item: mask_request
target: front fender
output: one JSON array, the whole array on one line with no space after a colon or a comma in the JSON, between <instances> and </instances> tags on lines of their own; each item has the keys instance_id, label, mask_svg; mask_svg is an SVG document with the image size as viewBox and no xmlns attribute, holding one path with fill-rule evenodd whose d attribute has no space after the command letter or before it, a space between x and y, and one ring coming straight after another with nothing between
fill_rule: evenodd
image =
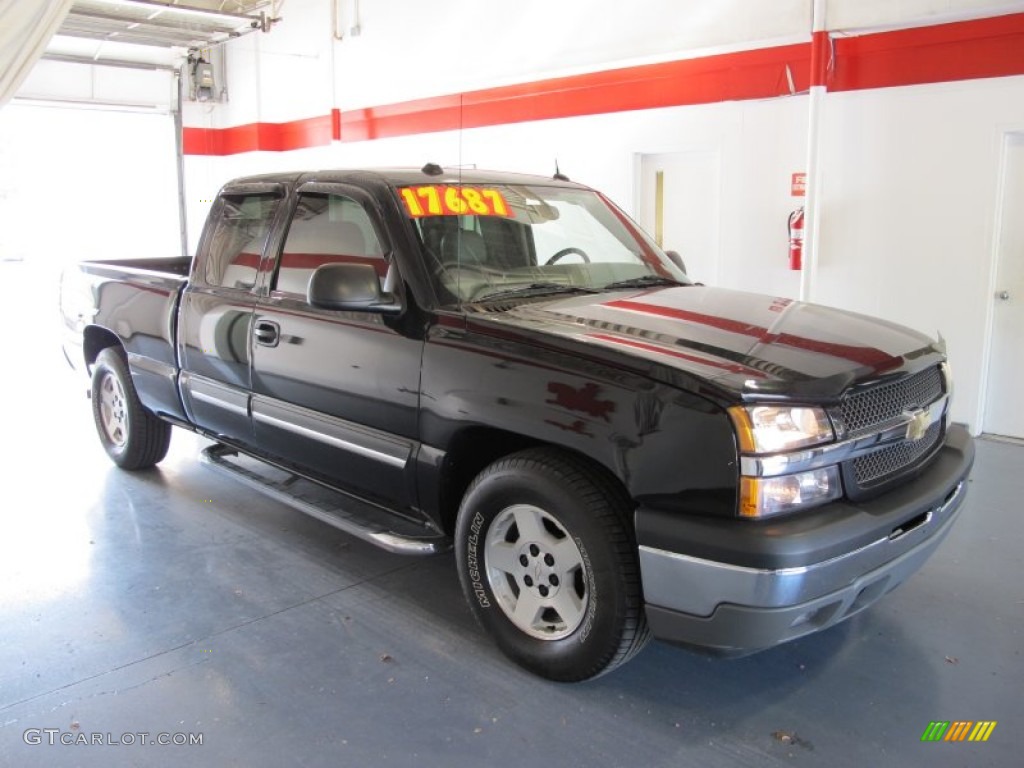
<instances>
[{"instance_id":1,"label":"front fender","mask_svg":"<svg viewBox=\"0 0 1024 768\"><path fill-rule=\"evenodd\" d=\"M478 427L496 429L578 452L601 465L618 478L636 503L682 511L731 514L734 510L737 478L736 451L731 424L723 407L699 395L574 351L538 345L531 340L436 326L428 335L422 366L420 432L423 443L444 452L461 430Z\"/></svg>"}]
</instances>

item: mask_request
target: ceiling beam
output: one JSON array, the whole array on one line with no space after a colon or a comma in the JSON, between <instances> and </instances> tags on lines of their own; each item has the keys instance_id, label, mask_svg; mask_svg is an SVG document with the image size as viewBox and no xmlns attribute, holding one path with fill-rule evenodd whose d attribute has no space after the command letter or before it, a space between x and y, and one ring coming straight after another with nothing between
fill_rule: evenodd
<instances>
[{"instance_id":1,"label":"ceiling beam","mask_svg":"<svg viewBox=\"0 0 1024 768\"><path fill-rule=\"evenodd\" d=\"M251 22L260 23L260 16L212 9L181 4L174 4L157 0L121 0L121 2L129 4L150 7L154 7L169 11L178 11L223 17L228 17L235 18Z\"/></svg>"},{"instance_id":2,"label":"ceiling beam","mask_svg":"<svg viewBox=\"0 0 1024 768\"><path fill-rule=\"evenodd\" d=\"M174 20L166 17L140 18L131 17L76 7L72 7L68 16L112 22L119 24L130 24L134 27L152 27L160 29L166 29L208 32L213 31L227 33L233 32L240 25L226 22L219 23L212 19L208 21L196 21Z\"/></svg>"},{"instance_id":3,"label":"ceiling beam","mask_svg":"<svg viewBox=\"0 0 1024 768\"><path fill-rule=\"evenodd\" d=\"M175 72L179 69L173 65L120 59L95 59L91 57L51 53L45 53L40 57L44 60L69 63L147 70L155 70Z\"/></svg>"},{"instance_id":4,"label":"ceiling beam","mask_svg":"<svg viewBox=\"0 0 1024 768\"><path fill-rule=\"evenodd\" d=\"M221 41L209 41L196 38L176 40L159 40L141 36L135 37L119 32L115 34L108 32L62 28L58 31L60 35L64 36L111 42L127 43L131 44L165 48L174 47L186 48L207 46Z\"/></svg>"}]
</instances>

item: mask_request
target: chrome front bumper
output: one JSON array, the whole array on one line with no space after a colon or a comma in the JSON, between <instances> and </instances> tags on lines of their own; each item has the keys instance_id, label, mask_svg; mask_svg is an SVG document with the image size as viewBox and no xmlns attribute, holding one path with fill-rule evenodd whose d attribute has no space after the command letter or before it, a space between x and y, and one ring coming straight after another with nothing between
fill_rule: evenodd
<instances>
[{"instance_id":1,"label":"chrome front bumper","mask_svg":"<svg viewBox=\"0 0 1024 768\"><path fill-rule=\"evenodd\" d=\"M933 502L922 501L921 507L904 522L876 540L844 554L806 565L774 569L754 568L667 551L645 544L639 548L648 622L657 638L726 655L745 655L831 626L866 608L918 570L939 545L954 524L966 494L966 478L974 454L972 449L953 486L944 488Z\"/></svg>"}]
</instances>

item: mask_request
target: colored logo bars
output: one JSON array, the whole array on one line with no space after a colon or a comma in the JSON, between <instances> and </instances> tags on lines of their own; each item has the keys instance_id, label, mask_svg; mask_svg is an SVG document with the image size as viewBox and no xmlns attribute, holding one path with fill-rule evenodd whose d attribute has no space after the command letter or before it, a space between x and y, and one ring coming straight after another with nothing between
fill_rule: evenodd
<instances>
[{"instance_id":1,"label":"colored logo bars","mask_svg":"<svg viewBox=\"0 0 1024 768\"><path fill-rule=\"evenodd\" d=\"M920 738L924 742L933 741L968 741L983 742L988 740L998 721L931 721Z\"/></svg>"}]
</instances>

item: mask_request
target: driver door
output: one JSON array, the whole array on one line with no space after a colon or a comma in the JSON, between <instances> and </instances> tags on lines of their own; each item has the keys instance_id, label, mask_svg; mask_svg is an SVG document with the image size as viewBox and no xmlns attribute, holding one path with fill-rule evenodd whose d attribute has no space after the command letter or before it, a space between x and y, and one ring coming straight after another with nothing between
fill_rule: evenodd
<instances>
[{"instance_id":1,"label":"driver door","mask_svg":"<svg viewBox=\"0 0 1024 768\"><path fill-rule=\"evenodd\" d=\"M390 248L372 199L359 188L341 184L311 183L300 188L288 230L274 265L269 295L257 303L253 323L252 412L255 438L262 450L298 466L337 487L397 509L416 507L412 460L417 444L417 414L422 341L403 334L398 319L368 312L327 310L309 305L305 294L311 274L321 265L340 262L372 264L381 280L397 278L388 255Z\"/></svg>"}]
</instances>

